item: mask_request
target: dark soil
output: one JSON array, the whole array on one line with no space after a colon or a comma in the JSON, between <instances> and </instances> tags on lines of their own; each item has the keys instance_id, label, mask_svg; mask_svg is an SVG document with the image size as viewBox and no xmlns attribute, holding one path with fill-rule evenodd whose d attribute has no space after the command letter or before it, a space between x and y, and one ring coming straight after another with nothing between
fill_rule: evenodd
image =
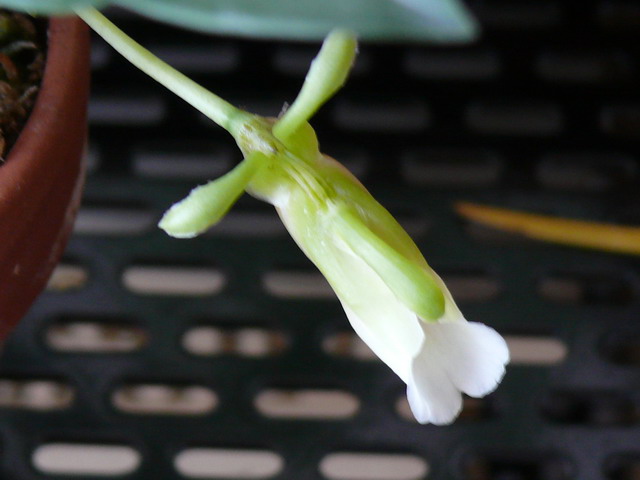
<instances>
[{"instance_id":1,"label":"dark soil","mask_svg":"<svg viewBox=\"0 0 640 480\"><path fill-rule=\"evenodd\" d=\"M46 21L3 9L0 9L0 164L4 161L24 125L35 102L44 70L46 46Z\"/></svg>"}]
</instances>

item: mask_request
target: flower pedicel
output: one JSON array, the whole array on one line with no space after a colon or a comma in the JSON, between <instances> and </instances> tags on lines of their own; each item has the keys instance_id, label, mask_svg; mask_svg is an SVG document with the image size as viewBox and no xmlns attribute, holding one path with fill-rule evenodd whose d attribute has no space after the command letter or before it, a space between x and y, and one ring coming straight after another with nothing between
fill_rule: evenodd
<instances>
[{"instance_id":1,"label":"flower pedicel","mask_svg":"<svg viewBox=\"0 0 640 480\"><path fill-rule=\"evenodd\" d=\"M466 321L440 277L431 269L413 241L397 222L341 164L320 152L315 132L307 121L344 83L356 55L357 41L349 31L336 30L330 33L313 63L298 97L280 118L266 118L240 110L198 85L163 62L129 38L94 9L83 9L77 13L114 47L134 64L184 99L225 129L234 137L245 159L226 175L193 190L189 196L168 209L159 226L172 236L184 238L196 236L219 221L242 193L246 192L273 205L296 243L324 275L336 293L354 330L383 361L407 384L407 395L413 414L420 423L447 424L455 420L462 407L462 392L474 397L481 397L493 391L502 379L510 356L505 341L496 331L482 324Z\"/></svg>"}]
</instances>

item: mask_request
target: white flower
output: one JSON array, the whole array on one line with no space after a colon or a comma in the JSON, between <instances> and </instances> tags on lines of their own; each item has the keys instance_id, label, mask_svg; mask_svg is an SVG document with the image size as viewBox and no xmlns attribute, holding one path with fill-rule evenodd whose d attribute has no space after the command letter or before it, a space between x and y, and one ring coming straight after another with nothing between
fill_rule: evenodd
<instances>
[{"instance_id":1,"label":"white flower","mask_svg":"<svg viewBox=\"0 0 640 480\"><path fill-rule=\"evenodd\" d=\"M462 406L462 393L481 398L495 389L504 375L509 354L505 341L498 333L483 324L466 321L440 278L429 266L415 244L395 220L348 171L334 160L319 153L302 158L283 147L272 137L277 154L271 158L250 156L231 175L248 180L242 185L250 193L273 204L294 240L325 276L337 295L354 330L383 361L406 383L409 402L416 419L422 423L447 424L455 419ZM237 196L223 187L230 177L224 177L196 190L191 196L171 209L160 226L177 236L190 236L198 232L179 230L185 221L194 217L193 210L204 211L204 217L219 219ZM220 207L207 206L206 198L218 199Z\"/></svg>"},{"instance_id":2,"label":"white flower","mask_svg":"<svg viewBox=\"0 0 640 480\"><path fill-rule=\"evenodd\" d=\"M309 184L290 184L286 194L278 197L275 205L282 220L295 241L325 276L340 300L353 329L367 344L407 385L407 397L416 419L422 423L446 424L454 421L462 406L462 392L474 397L482 397L495 389L504 375L509 354L505 341L498 333L483 324L466 321L443 282L429 266L413 242L387 211L338 163L327 157L319 157L317 167L320 174L331 188L324 197L309 192Z\"/></svg>"},{"instance_id":3,"label":"white flower","mask_svg":"<svg viewBox=\"0 0 640 480\"><path fill-rule=\"evenodd\" d=\"M289 110L279 119L268 119L239 111L227 116L228 125L246 159L225 176L195 190L165 214L159 226L175 237L192 237L219 221L240 195L245 191L274 205L283 222L298 245L325 276L337 295L354 330L369 346L407 385L408 400L415 417L422 423L446 424L454 421L462 406L462 393L479 398L494 390L503 377L509 354L505 341L498 333L485 325L466 321L443 282L429 266L413 241L394 219L341 164L320 153L315 133L306 120L342 85L355 53L355 39L345 32L336 32L328 37L318 58L314 62L299 96Z\"/></svg>"},{"instance_id":4,"label":"white flower","mask_svg":"<svg viewBox=\"0 0 640 480\"><path fill-rule=\"evenodd\" d=\"M162 218L159 226L175 237L193 237L218 222L244 191L273 204L295 241L325 276L338 296L354 329L371 348L406 384L410 407L421 423L447 424L453 421L461 409L463 393L479 398L494 390L504 375L510 354L502 337L489 327L465 320L441 279L433 272L412 240L393 218L341 164L320 153L316 134L306 120L344 84L355 57L357 44L354 34L338 30L330 33L313 63L296 100L279 119L268 119L240 110L181 74L128 37L97 11L90 9L79 12L93 29L129 60L231 133L244 154L244 160L226 175L192 191L187 198L173 206Z\"/></svg>"}]
</instances>

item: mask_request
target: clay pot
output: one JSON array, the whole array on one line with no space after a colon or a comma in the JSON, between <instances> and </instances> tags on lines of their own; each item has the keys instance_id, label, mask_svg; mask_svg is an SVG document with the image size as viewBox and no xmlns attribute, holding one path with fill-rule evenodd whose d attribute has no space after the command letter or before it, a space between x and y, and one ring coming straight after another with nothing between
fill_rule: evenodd
<instances>
[{"instance_id":1,"label":"clay pot","mask_svg":"<svg viewBox=\"0 0 640 480\"><path fill-rule=\"evenodd\" d=\"M79 204L83 182L83 153L85 148L87 124L86 115L89 87L90 64L89 59L89 34L86 25L77 18L65 17L50 20L47 58L42 85L34 109L4 165L0 166L0 343L4 340L44 287L66 244Z\"/></svg>"}]
</instances>

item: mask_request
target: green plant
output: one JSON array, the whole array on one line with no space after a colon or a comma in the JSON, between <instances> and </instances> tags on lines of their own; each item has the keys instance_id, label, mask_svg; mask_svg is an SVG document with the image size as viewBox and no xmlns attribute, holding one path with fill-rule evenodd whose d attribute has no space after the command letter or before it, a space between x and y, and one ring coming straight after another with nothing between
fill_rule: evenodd
<instances>
[{"instance_id":1,"label":"green plant","mask_svg":"<svg viewBox=\"0 0 640 480\"><path fill-rule=\"evenodd\" d=\"M346 30L334 30L327 37L319 54L312 64L298 97L279 118L262 117L237 108L194 82L159 59L127 36L95 9L85 8L76 11L96 32L136 66L182 98L230 133L243 153L244 160L222 177L192 191L187 198L170 207L159 226L172 236L183 238L196 236L217 223L245 191L273 205L296 243L325 276L339 298L354 329L372 349L407 385L407 395L414 415L422 423L446 424L454 421L462 406L462 392L478 398L494 390L504 374L509 355L506 344L499 334L485 325L466 321L440 277L431 269L413 241L389 213L377 202L354 176L335 160L321 153L315 133L308 121L319 108L340 89L347 77L356 54L357 44L354 34Z\"/></svg>"}]
</instances>

